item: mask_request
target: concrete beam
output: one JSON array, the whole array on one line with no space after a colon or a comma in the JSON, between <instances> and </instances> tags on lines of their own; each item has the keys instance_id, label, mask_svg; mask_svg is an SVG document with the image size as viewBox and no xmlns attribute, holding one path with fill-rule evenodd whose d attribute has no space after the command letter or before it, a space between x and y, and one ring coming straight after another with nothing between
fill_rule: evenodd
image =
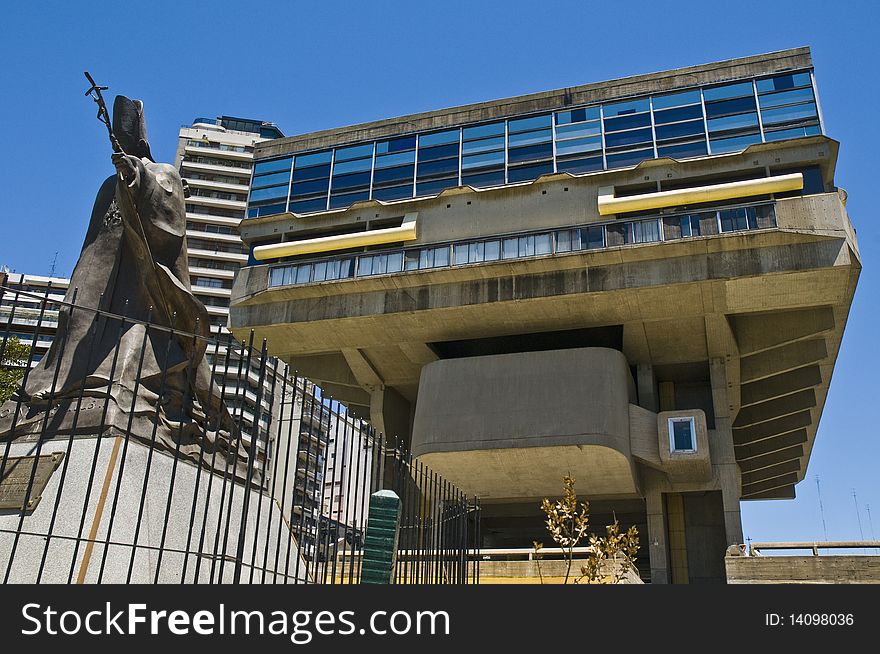
<instances>
[{"instance_id":1,"label":"concrete beam","mask_svg":"<svg viewBox=\"0 0 880 654\"><path fill-rule=\"evenodd\" d=\"M733 428L733 439L735 446L744 445L810 426L812 422L812 415L808 409L797 413L743 428Z\"/></svg>"},{"instance_id":2,"label":"concrete beam","mask_svg":"<svg viewBox=\"0 0 880 654\"><path fill-rule=\"evenodd\" d=\"M423 365L430 363L439 359L437 355L427 344L419 342L404 342L397 345L407 359L413 363Z\"/></svg>"},{"instance_id":3,"label":"concrete beam","mask_svg":"<svg viewBox=\"0 0 880 654\"><path fill-rule=\"evenodd\" d=\"M795 460L799 461L804 454L803 446L798 445L782 449L771 453L746 459L739 462L739 466L744 476L749 472L755 471L781 463Z\"/></svg>"},{"instance_id":4,"label":"concrete beam","mask_svg":"<svg viewBox=\"0 0 880 654\"><path fill-rule=\"evenodd\" d=\"M746 355L779 346L788 342L803 339L827 331L833 330L835 325L832 307L818 307L814 308L781 311L772 313L740 314L729 316L741 354Z\"/></svg>"},{"instance_id":5,"label":"concrete beam","mask_svg":"<svg viewBox=\"0 0 880 654\"><path fill-rule=\"evenodd\" d=\"M321 354L292 357L289 362L292 367L305 377L323 387L325 382L331 382L335 384L355 387L359 385L343 355L337 351L336 353Z\"/></svg>"},{"instance_id":6,"label":"concrete beam","mask_svg":"<svg viewBox=\"0 0 880 654\"><path fill-rule=\"evenodd\" d=\"M796 484L799 480L798 473L788 473L788 474L743 486L742 496L745 497L779 488Z\"/></svg>"},{"instance_id":7,"label":"concrete beam","mask_svg":"<svg viewBox=\"0 0 880 654\"><path fill-rule=\"evenodd\" d=\"M811 364L820 362L826 358L828 353L824 338L818 338L793 342L749 356L741 357L741 381L745 383L772 376Z\"/></svg>"},{"instance_id":8,"label":"concrete beam","mask_svg":"<svg viewBox=\"0 0 880 654\"><path fill-rule=\"evenodd\" d=\"M750 472L744 472L742 475L742 482L744 487L748 486L757 482L785 475L789 473L800 471L800 461L795 459Z\"/></svg>"},{"instance_id":9,"label":"concrete beam","mask_svg":"<svg viewBox=\"0 0 880 654\"><path fill-rule=\"evenodd\" d=\"M813 408L817 405L815 390L811 388L760 403L751 405L740 410L733 424L735 429L758 424Z\"/></svg>"},{"instance_id":10,"label":"concrete beam","mask_svg":"<svg viewBox=\"0 0 880 654\"><path fill-rule=\"evenodd\" d=\"M737 460L742 462L744 460L768 454L806 443L808 439L806 429L801 429L796 431L772 438L770 438L751 444L735 446Z\"/></svg>"},{"instance_id":11,"label":"concrete beam","mask_svg":"<svg viewBox=\"0 0 880 654\"><path fill-rule=\"evenodd\" d=\"M360 386L369 391L383 386L383 381L376 369L366 356L359 350L355 348L343 348L341 351L352 373Z\"/></svg>"},{"instance_id":12,"label":"concrete beam","mask_svg":"<svg viewBox=\"0 0 880 654\"><path fill-rule=\"evenodd\" d=\"M370 394L359 387L355 387L337 384L330 382L320 383L320 386L324 395L344 403L348 406L357 405L364 407L369 407L370 403Z\"/></svg>"},{"instance_id":13,"label":"concrete beam","mask_svg":"<svg viewBox=\"0 0 880 654\"><path fill-rule=\"evenodd\" d=\"M741 385L741 400L743 407L755 404L801 390L822 384L822 374L818 365L811 365Z\"/></svg>"},{"instance_id":14,"label":"concrete beam","mask_svg":"<svg viewBox=\"0 0 880 654\"><path fill-rule=\"evenodd\" d=\"M791 485L753 494L747 497L743 497L744 500L758 500L781 499L794 499L796 495L795 494L794 485Z\"/></svg>"}]
</instances>

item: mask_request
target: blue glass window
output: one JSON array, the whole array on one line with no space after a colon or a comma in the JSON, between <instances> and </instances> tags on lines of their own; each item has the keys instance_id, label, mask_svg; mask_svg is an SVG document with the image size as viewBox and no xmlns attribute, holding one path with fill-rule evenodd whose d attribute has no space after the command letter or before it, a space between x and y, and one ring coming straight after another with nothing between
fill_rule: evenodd
<instances>
[{"instance_id":1,"label":"blue glass window","mask_svg":"<svg viewBox=\"0 0 880 654\"><path fill-rule=\"evenodd\" d=\"M335 153L334 160L337 163L354 159L360 159L364 158L371 159L373 152L373 144L372 143L343 148L337 148Z\"/></svg>"},{"instance_id":2,"label":"blue glass window","mask_svg":"<svg viewBox=\"0 0 880 654\"><path fill-rule=\"evenodd\" d=\"M703 114L701 105L690 105L692 106L681 107L659 111L655 110L654 115L655 124L663 124L696 119L702 119Z\"/></svg>"},{"instance_id":3,"label":"blue glass window","mask_svg":"<svg viewBox=\"0 0 880 654\"><path fill-rule=\"evenodd\" d=\"M333 168L333 176L347 173L365 171L369 171L372 165L372 158L365 158L346 161L335 161Z\"/></svg>"},{"instance_id":4,"label":"blue glass window","mask_svg":"<svg viewBox=\"0 0 880 654\"><path fill-rule=\"evenodd\" d=\"M747 127L757 127L758 123L757 113L749 113L745 114L741 114L712 119L708 120L708 125L710 133L722 131L739 129Z\"/></svg>"},{"instance_id":5,"label":"blue glass window","mask_svg":"<svg viewBox=\"0 0 880 654\"><path fill-rule=\"evenodd\" d=\"M653 148L615 154L607 154L606 158L607 162L608 168L623 167L637 164L643 160L653 158Z\"/></svg>"},{"instance_id":6,"label":"blue glass window","mask_svg":"<svg viewBox=\"0 0 880 654\"><path fill-rule=\"evenodd\" d=\"M762 120L764 124L769 125L800 121L818 118L816 106L813 102L805 104L781 107L762 111Z\"/></svg>"},{"instance_id":7,"label":"blue glass window","mask_svg":"<svg viewBox=\"0 0 880 654\"><path fill-rule=\"evenodd\" d=\"M765 131L765 139L768 141L775 141L794 138L817 135L821 134L821 131L818 125L801 127L772 131Z\"/></svg>"},{"instance_id":8,"label":"blue glass window","mask_svg":"<svg viewBox=\"0 0 880 654\"><path fill-rule=\"evenodd\" d=\"M809 72L803 72L756 80L757 89L759 93L778 91L803 86L812 86Z\"/></svg>"},{"instance_id":9,"label":"blue glass window","mask_svg":"<svg viewBox=\"0 0 880 654\"><path fill-rule=\"evenodd\" d=\"M504 151L497 151L486 153L467 156L462 158L462 170L481 167L497 165L503 165L504 161Z\"/></svg>"},{"instance_id":10,"label":"blue glass window","mask_svg":"<svg viewBox=\"0 0 880 654\"><path fill-rule=\"evenodd\" d=\"M759 96L759 103L762 109L789 104L793 104L803 102L813 102L813 90L809 87L797 89Z\"/></svg>"},{"instance_id":11,"label":"blue glass window","mask_svg":"<svg viewBox=\"0 0 880 654\"><path fill-rule=\"evenodd\" d=\"M252 184L252 188L257 188L289 183L290 177L290 171L288 170L283 172L254 177Z\"/></svg>"},{"instance_id":12,"label":"blue glass window","mask_svg":"<svg viewBox=\"0 0 880 654\"><path fill-rule=\"evenodd\" d=\"M333 209L347 207L357 201L366 200L369 198L369 189L364 190L359 190L355 192L338 194L334 191L330 199L330 208Z\"/></svg>"},{"instance_id":13,"label":"blue glass window","mask_svg":"<svg viewBox=\"0 0 880 654\"><path fill-rule=\"evenodd\" d=\"M503 122L499 122L471 127L467 127L463 129L463 140L470 140L492 136L504 135L505 131L505 126Z\"/></svg>"},{"instance_id":14,"label":"blue glass window","mask_svg":"<svg viewBox=\"0 0 880 654\"><path fill-rule=\"evenodd\" d=\"M295 168L293 172L293 181L295 182L320 178L329 177L330 173L330 164L304 168Z\"/></svg>"},{"instance_id":15,"label":"blue glass window","mask_svg":"<svg viewBox=\"0 0 880 654\"><path fill-rule=\"evenodd\" d=\"M296 155L295 160L295 167L300 168L319 165L320 164L329 164L333 154L329 151L325 151L312 154Z\"/></svg>"},{"instance_id":16,"label":"blue glass window","mask_svg":"<svg viewBox=\"0 0 880 654\"><path fill-rule=\"evenodd\" d=\"M363 186L369 187L371 174L368 170L367 172L356 173L345 175L334 175L332 183L332 187L335 192L338 189L350 189Z\"/></svg>"},{"instance_id":17,"label":"blue glass window","mask_svg":"<svg viewBox=\"0 0 880 654\"><path fill-rule=\"evenodd\" d=\"M458 158L444 159L424 162L420 161L418 165L418 178L442 175L449 175L455 173L457 176L458 166Z\"/></svg>"},{"instance_id":18,"label":"blue glass window","mask_svg":"<svg viewBox=\"0 0 880 654\"><path fill-rule=\"evenodd\" d=\"M310 180L298 183L293 183L291 189L291 196L302 196L320 193L326 194L329 186L329 179L325 178L322 179Z\"/></svg>"},{"instance_id":19,"label":"blue glass window","mask_svg":"<svg viewBox=\"0 0 880 654\"><path fill-rule=\"evenodd\" d=\"M703 90L704 99L708 102L710 101L747 96L754 97L754 90L751 81L707 88Z\"/></svg>"},{"instance_id":20,"label":"blue glass window","mask_svg":"<svg viewBox=\"0 0 880 654\"><path fill-rule=\"evenodd\" d=\"M388 154L376 157L375 167L378 169L401 165L401 164L414 163L415 159L415 151L409 151L400 153Z\"/></svg>"},{"instance_id":21,"label":"blue glass window","mask_svg":"<svg viewBox=\"0 0 880 654\"><path fill-rule=\"evenodd\" d=\"M603 114L606 120L613 117L618 116L648 111L650 107L648 98L637 99L613 104L603 105Z\"/></svg>"},{"instance_id":22,"label":"blue glass window","mask_svg":"<svg viewBox=\"0 0 880 654\"><path fill-rule=\"evenodd\" d=\"M432 147L420 147L418 154L418 159L420 162L453 157L457 159L459 151L459 146L457 142L455 144L443 145Z\"/></svg>"},{"instance_id":23,"label":"blue glass window","mask_svg":"<svg viewBox=\"0 0 880 654\"><path fill-rule=\"evenodd\" d=\"M651 122L650 114L644 113L645 114L626 115L619 117L610 119L606 117L604 123L606 133L613 131L630 129L649 126Z\"/></svg>"},{"instance_id":24,"label":"blue glass window","mask_svg":"<svg viewBox=\"0 0 880 654\"><path fill-rule=\"evenodd\" d=\"M601 129L599 121L571 124L556 127L556 133L557 139L577 138L589 136L597 136L601 134Z\"/></svg>"},{"instance_id":25,"label":"blue glass window","mask_svg":"<svg viewBox=\"0 0 880 654\"><path fill-rule=\"evenodd\" d=\"M577 153L599 151L601 150L601 137L588 137L590 138L575 139L560 141L557 142L557 156L562 156Z\"/></svg>"},{"instance_id":26,"label":"blue glass window","mask_svg":"<svg viewBox=\"0 0 880 654\"><path fill-rule=\"evenodd\" d=\"M658 156L663 157L668 157L676 159L681 159L690 157L703 156L707 154L707 146L705 140L701 139L702 140L668 146L658 146Z\"/></svg>"},{"instance_id":27,"label":"blue glass window","mask_svg":"<svg viewBox=\"0 0 880 654\"><path fill-rule=\"evenodd\" d=\"M290 206L290 211L298 213L304 213L318 211L322 211L326 209L326 198L323 196L316 198L299 201L291 201Z\"/></svg>"},{"instance_id":28,"label":"blue glass window","mask_svg":"<svg viewBox=\"0 0 880 654\"><path fill-rule=\"evenodd\" d=\"M711 139L710 144L711 150L713 154L723 153L737 151L741 150L752 144L761 142L761 138L760 134L748 135L722 139Z\"/></svg>"},{"instance_id":29,"label":"blue glass window","mask_svg":"<svg viewBox=\"0 0 880 654\"><path fill-rule=\"evenodd\" d=\"M659 125L655 127L655 132L658 142L660 141L704 134L704 125L702 120L698 120L667 125Z\"/></svg>"},{"instance_id":30,"label":"blue glass window","mask_svg":"<svg viewBox=\"0 0 880 654\"><path fill-rule=\"evenodd\" d=\"M267 161L260 161L254 165L254 175L259 175L267 173L282 171L289 171L292 163L292 157L286 157L286 158Z\"/></svg>"},{"instance_id":31,"label":"blue glass window","mask_svg":"<svg viewBox=\"0 0 880 654\"><path fill-rule=\"evenodd\" d=\"M569 159L557 161L557 172L569 172L574 174L594 171L603 169L603 160L601 156L593 157Z\"/></svg>"},{"instance_id":32,"label":"blue glass window","mask_svg":"<svg viewBox=\"0 0 880 654\"><path fill-rule=\"evenodd\" d=\"M276 204L276 205L256 207L249 207L247 215L252 218L253 217L276 214L284 212L286 208L284 204Z\"/></svg>"},{"instance_id":33,"label":"blue glass window","mask_svg":"<svg viewBox=\"0 0 880 654\"><path fill-rule=\"evenodd\" d=\"M286 184L286 185L252 190L250 196L250 201L253 202L263 201L271 199L286 199L288 188Z\"/></svg>"},{"instance_id":34,"label":"blue glass window","mask_svg":"<svg viewBox=\"0 0 880 654\"><path fill-rule=\"evenodd\" d=\"M607 148L617 148L652 141L652 134L650 129L641 129L624 132L619 132L610 134L606 133L605 138L605 143Z\"/></svg>"},{"instance_id":35,"label":"blue glass window","mask_svg":"<svg viewBox=\"0 0 880 654\"><path fill-rule=\"evenodd\" d=\"M552 141L551 129L542 130L522 133L510 134L508 138L508 143L509 147L522 146Z\"/></svg>"},{"instance_id":36,"label":"blue glass window","mask_svg":"<svg viewBox=\"0 0 880 654\"><path fill-rule=\"evenodd\" d=\"M505 177L503 168L499 170L488 172L478 172L474 174L462 175L462 184L477 187L484 187L500 185L505 183Z\"/></svg>"},{"instance_id":37,"label":"blue glass window","mask_svg":"<svg viewBox=\"0 0 880 654\"><path fill-rule=\"evenodd\" d=\"M753 96L734 99L711 103L707 103L706 108L706 114L708 118L752 111L756 111L755 100Z\"/></svg>"},{"instance_id":38,"label":"blue glass window","mask_svg":"<svg viewBox=\"0 0 880 654\"><path fill-rule=\"evenodd\" d=\"M373 198L375 199L388 201L393 200L407 198L411 197L413 192L413 187L412 183L404 185L385 188L374 188L373 193Z\"/></svg>"},{"instance_id":39,"label":"blue glass window","mask_svg":"<svg viewBox=\"0 0 880 654\"><path fill-rule=\"evenodd\" d=\"M693 104L699 104L701 101L701 95L699 90L692 90L690 91L653 97L652 102L655 112L659 109L663 109L671 107L676 107Z\"/></svg>"},{"instance_id":40,"label":"blue glass window","mask_svg":"<svg viewBox=\"0 0 880 654\"><path fill-rule=\"evenodd\" d=\"M462 154L470 154L504 148L504 137L497 137L495 138L490 138L469 142L467 141L462 144Z\"/></svg>"},{"instance_id":41,"label":"blue glass window","mask_svg":"<svg viewBox=\"0 0 880 654\"><path fill-rule=\"evenodd\" d=\"M508 121L508 133L511 134L519 132L530 131L538 129L551 127L551 114L543 115L520 119L512 119Z\"/></svg>"},{"instance_id":42,"label":"blue glass window","mask_svg":"<svg viewBox=\"0 0 880 654\"><path fill-rule=\"evenodd\" d=\"M508 174L508 182L511 183L533 180L544 174L553 173L553 166L551 162L544 162L539 164L509 168Z\"/></svg>"},{"instance_id":43,"label":"blue glass window","mask_svg":"<svg viewBox=\"0 0 880 654\"><path fill-rule=\"evenodd\" d=\"M598 106L575 109L568 111L563 111L555 113L556 125L562 125L590 120L598 120L600 117L600 108Z\"/></svg>"},{"instance_id":44,"label":"blue glass window","mask_svg":"<svg viewBox=\"0 0 880 654\"><path fill-rule=\"evenodd\" d=\"M459 128L458 130L457 128L452 130L419 135L419 147L422 148L429 146L439 145L451 143L458 143L460 136Z\"/></svg>"},{"instance_id":45,"label":"blue glass window","mask_svg":"<svg viewBox=\"0 0 880 654\"><path fill-rule=\"evenodd\" d=\"M416 137L413 135L384 141L376 142L376 151L377 155L382 154L400 152L414 149Z\"/></svg>"},{"instance_id":46,"label":"blue glass window","mask_svg":"<svg viewBox=\"0 0 880 654\"><path fill-rule=\"evenodd\" d=\"M392 168L376 169L374 172L373 184L375 185L398 182L404 180L412 180L414 173L414 165L407 165Z\"/></svg>"},{"instance_id":47,"label":"blue glass window","mask_svg":"<svg viewBox=\"0 0 880 654\"><path fill-rule=\"evenodd\" d=\"M417 195L421 196L426 195L431 195L436 194L447 188L452 188L458 186L458 180L457 175L454 177L434 179L425 181L419 180L417 183Z\"/></svg>"},{"instance_id":48,"label":"blue glass window","mask_svg":"<svg viewBox=\"0 0 880 654\"><path fill-rule=\"evenodd\" d=\"M534 161L552 157L553 148L551 143L547 143L519 148L510 148L508 152L508 164L519 163L529 161Z\"/></svg>"}]
</instances>

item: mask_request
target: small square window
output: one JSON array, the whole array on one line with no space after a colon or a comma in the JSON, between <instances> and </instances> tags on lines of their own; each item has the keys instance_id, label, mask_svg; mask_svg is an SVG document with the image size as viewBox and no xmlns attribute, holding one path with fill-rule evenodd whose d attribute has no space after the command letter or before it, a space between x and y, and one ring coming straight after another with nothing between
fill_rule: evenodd
<instances>
[{"instance_id":1,"label":"small square window","mask_svg":"<svg viewBox=\"0 0 880 654\"><path fill-rule=\"evenodd\" d=\"M668 427L670 443L670 448L672 452L696 452L696 443L695 422L693 417L678 417L668 419Z\"/></svg>"}]
</instances>

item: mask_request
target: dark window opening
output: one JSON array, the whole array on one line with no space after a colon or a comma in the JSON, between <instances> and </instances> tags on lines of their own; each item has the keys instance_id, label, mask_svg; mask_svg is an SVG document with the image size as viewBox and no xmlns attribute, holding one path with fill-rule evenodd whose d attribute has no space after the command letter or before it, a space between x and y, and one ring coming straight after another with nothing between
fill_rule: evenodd
<instances>
[{"instance_id":1,"label":"dark window opening","mask_svg":"<svg viewBox=\"0 0 880 654\"><path fill-rule=\"evenodd\" d=\"M430 343L429 347L442 359L460 358L478 356L592 347L602 347L622 351L623 339L623 329L622 324L602 327L511 335Z\"/></svg>"}]
</instances>

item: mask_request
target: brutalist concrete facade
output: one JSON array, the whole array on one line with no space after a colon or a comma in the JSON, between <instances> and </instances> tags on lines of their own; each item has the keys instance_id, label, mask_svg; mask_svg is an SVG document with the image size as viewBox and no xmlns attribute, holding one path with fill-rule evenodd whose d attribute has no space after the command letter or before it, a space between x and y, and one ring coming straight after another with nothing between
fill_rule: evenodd
<instances>
[{"instance_id":1,"label":"brutalist concrete facade","mask_svg":"<svg viewBox=\"0 0 880 654\"><path fill-rule=\"evenodd\" d=\"M741 542L740 500L791 498L805 472L861 266L858 247L834 173L839 144L814 126L772 132L778 106L806 89L790 91L794 77L813 72L808 49L798 49L258 143L256 163L315 149L554 110L553 170L532 180L477 188L463 183L434 195L391 201L367 199L336 210L299 213L288 209L242 221L241 235L253 252L233 287L230 324L238 338L251 329L269 341L271 353L292 364L385 433L407 440L415 455L458 486L483 498L485 546L526 546L543 537L537 502L560 493L562 475L572 471L580 492L592 500L596 526L613 514L640 527L652 582L720 581L724 579L723 556L727 545ZM582 173L561 172L559 112L575 106L612 103L650 94L653 155L635 165L612 167L612 118L602 117L603 169ZM664 155L659 124L664 94L698 87L707 153L677 159ZM748 77L760 125L749 145L721 153L732 141L713 140L713 127L743 120L711 115L726 108L708 98ZM405 218L416 221L416 233L393 240ZM342 259L348 272L331 279L319 276ZM616 215L607 208L623 197L634 202ZM513 144L508 133L504 166L512 171ZM348 247L352 234L368 246Z\"/></svg>"}]
</instances>

